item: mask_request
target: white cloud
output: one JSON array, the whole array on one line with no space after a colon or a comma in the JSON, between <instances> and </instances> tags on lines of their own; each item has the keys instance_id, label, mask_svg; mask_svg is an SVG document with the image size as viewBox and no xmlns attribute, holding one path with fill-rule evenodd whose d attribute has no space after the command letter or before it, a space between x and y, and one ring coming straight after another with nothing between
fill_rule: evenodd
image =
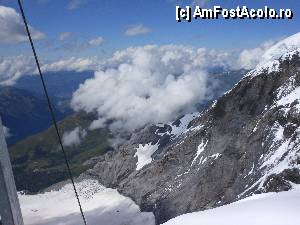
<instances>
[{"instance_id":1,"label":"white cloud","mask_svg":"<svg viewBox=\"0 0 300 225\"><path fill-rule=\"evenodd\" d=\"M134 36L148 33L152 30L150 28L143 26L145 25L140 24L138 25L129 27L125 32L125 35L128 36Z\"/></svg>"},{"instance_id":2,"label":"white cloud","mask_svg":"<svg viewBox=\"0 0 300 225\"><path fill-rule=\"evenodd\" d=\"M41 68L43 73L49 72L66 71L74 71L78 72L85 71L95 71L100 69L98 68L112 67L116 66L123 61L126 61L126 54L123 53L127 51L117 51L113 57L107 60L100 60L96 57L82 58L73 57L65 59L58 60L53 62L46 62L40 59ZM17 80L22 76L29 75L33 75L37 74L36 64L33 57L22 55L18 56L8 57L0 57L0 85L14 85ZM230 66L227 62L230 55L229 53L212 50L208 50L203 48L204 49L197 49L197 58L194 59L196 64L202 64L203 68L207 67L222 66ZM183 45L178 48L185 48ZM188 51L189 47L185 47ZM130 48L127 50L131 51ZM181 54L180 52L177 54Z\"/></svg>"},{"instance_id":3,"label":"white cloud","mask_svg":"<svg viewBox=\"0 0 300 225\"><path fill-rule=\"evenodd\" d=\"M82 129L81 127L77 127L71 131L68 131L63 134L63 136L62 141L64 146L66 147L74 145L79 145L81 142L85 137L87 133L85 129Z\"/></svg>"},{"instance_id":4,"label":"white cloud","mask_svg":"<svg viewBox=\"0 0 300 225\"><path fill-rule=\"evenodd\" d=\"M75 38L70 39L71 36L73 36L73 34L69 32L64 32L59 35L58 39L62 41L60 42L52 42L46 47L49 47L53 50L61 50L64 52L66 51L81 52L88 49L102 45L104 42L105 41L103 37L99 36L89 40L81 41Z\"/></svg>"},{"instance_id":5,"label":"white cloud","mask_svg":"<svg viewBox=\"0 0 300 225\"><path fill-rule=\"evenodd\" d=\"M70 36L71 38L72 33L70 32L63 32L59 34L58 39L61 41L63 41L69 38Z\"/></svg>"},{"instance_id":6,"label":"white cloud","mask_svg":"<svg viewBox=\"0 0 300 225\"><path fill-rule=\"evenodd\" d=\"M95 73L95 77L86 81L73 95L72 106L77 111L83 110L87 112L96 112L99 118L91 123L90 129L94 129L105 126L108 123L112 130L123 130L131 131L150 123L166 122L175 119L180 115L195 110L196 105L207 99L214 90L214 82L208 82L206 71L213 68L236 69L251 69L259 63L259 56L261 55L275 43L273 41L263 43L260 47L252 49L247 49L240 52L234 52L171 45L161 46L152 45L152 46L131 47L124 50L115 52L112 57L102 61L99 65L99 70Z\"/></svg>"},{"instance_id":7,"label":"white cloud","mask_svg":"<svg viewBox=\"0 0 300 225\"><path fill-rule=\"evenodd\" d=\"M174 52L170 51L169 55L173 54L186 54L189 56L194 55L193 61L188 61L186 65L181 65L186 67L198 65L203 69L219 67L227 69L253 69L262 59L262 55L275 44L278 40L276 41L271 41L265 42L256 48L250 49L245 49L239 52L237 51L225 51L202 48L197 49L186 46L173 46ZM120 64L132 61L132 56L128 57L128 54L132 54L137 48L129 48L122 51L118 51L110 58L106 60L100 60L96 57L82 58L73 57L59 60L47 63L41 60L42 70L45 74L47 72L66 71L78 71L76 72L91 70L95 71L101 69L102 71L108 68L117 68ZM33 57L24 56L5 57L0 57L0 85L13 85L21 76L28 75L37 74L36 65ZM99 37L90 41L90 43L86 42L81 48L83 49L89 46L100 44L103 39ZM175 58L181 58L181 55L179 56L171 56ZM178 51L178 49L185 49L185 51ZM166 46L162 46L162 49L166 49ZM182 70L178 65L177 69ZM139 47L138 49L142 49L144 47ZM177 65L172 65L173 68Z\"/></svg>"},{"instance_id":8,"label":"white cloud","mask_svg":"<svg viewBox=\"0 0 300 225\"><path fill-rule=\"evenodd\" d=\"M36 69L36 66L34 61L32 57L22 56L18 56L14 57L0 58L0 84L3 85L13 85L17 79L19 79L22 75L27 74L31 74L35 73Z\"/></svg>"},{"instance_id":9,"label":"white cloud","mask_svg":"<svg viewBox=\"0 0 300 225\"><path fill-rule=\"evenodd\" d=\"M17 13L15 9L9 7L1 6L0 7L0 22L1 26L0 35L0 43L18 43L26 41L28 41L28 39L23 22L21 18L20 14ZM40 39L45 38L45 34L41 32L36 30L30 26L29 27L33 39Z\"/></svg>"},{"instance_id":10,"label":"white cloud","mask_svg":"<svg viewBox=\"0 0 300 225\"><path fill-rule=\"evenodd\" d=\"M94 39L92 39L87 43L91 46L95 46L95 47L100 45L103 44L104 40L103 37L98 37Z\"/></svg>"},{"instance_id":11,"label":"white cloud","mask_svg":"<svg viewBox=\"0 0 300 225\"><path fill-rule=\"evenodd\" d=\"M67 71L76 71L78 72L90 70L96 70L98 67L99 61L98 59L94 57L88 58L82 58L70 57L72 58L60 60L55 62L49 63L42 66L42 71L46 72Z\"/></svg>"},{"instance_id":12,"label":"white cloud","mask_svg":"<svg viewBox=\"0 0 300 225\"><path fill-rule=\"evenodd\" d=\"M98 128L110 120L110 127L114 130L118 129L133 130L142 126L148 123L154 123L170 121L182 114L195 110L196 104L205 100L210 93L211 89L207 82L207 76L205 71L208 66L220 64L224 58L229 56L225 54L203 49L196 49L189 47L168 45L170 46L147 46L130 48L117 52L110 58L103 62L99 71L95 73L95 77L86 81L73 95L72 106L76 111L83 110L87 112L92 112L96 111L100 118L91 124L91 128Z\"/></svg>"},{"instance_id":13,"label":"white cloud","mask_svg":"<svg viewBox=\"0 0 300 225\"><path fill-rule=\"evenodd\" d=\"M105 126L106 121L107 120L103 118L99 118L96 120L92 121L92 122L89 127L90 130L94 130Z\"/></svg>"},{"instance_id":14,"label":"white cloud","mask_svg":"<svg viewBox=\"0 0 300 225\"><path fill-rule=\"evenodd\" d=\"M11 136L10 129L7 127L3 125L1 126L3 126L4 136L7 138Z\"/></svg>"},{"instance_id":15,"label":"white cloud","mask_svg":"<svg viewBox=\"0 0 300 225\"><path fill-rule=\"evenodd\" d=\"M89 2L86 0L70 0L70 1L67 6L67 9L72 10L74 10L78 8L83 5L87 4Z\"/></svg>"},{"instance_id":16,"label":"white cloud","mask_svg":"<svg viewBox=\"0 0 300 225\"><path fill-rule=\"evenodd\" d=\"M255 68L256 65L260 62L261 58L261 57L265 51L265 50L266 49L258 47L260 48L247 49L243 50L240 54L238 60L238 65L240 68L251 69Z\"/></svg>"},{"instance_id":17,"label":"white cloud","mask_svg":"<svg viewBox=\"0 0 300 225\"><path fill-rule=\"evenodd\" d=\"M32 75L37 74L36 64L33 57L24 56L20 56L1 58L0 56L0 85L14 85L17 80L22 76L27 75ZM93 57L91 58L80 58L72 57L68 59L64 59L49 63L44 63L41 61L42 68L42 72L47 73L45 72L67 71L74 71L78 72L91 70L95 70L98 68L99 60Z\"/></svg>"}]
</instances>

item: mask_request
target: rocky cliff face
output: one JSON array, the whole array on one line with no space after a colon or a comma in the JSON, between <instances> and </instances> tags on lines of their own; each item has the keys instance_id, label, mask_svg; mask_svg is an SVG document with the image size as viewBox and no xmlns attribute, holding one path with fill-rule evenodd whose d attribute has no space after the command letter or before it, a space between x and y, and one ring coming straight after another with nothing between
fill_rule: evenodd
<instances>
[{"instance_id":1,"label":"rocky cliff face","mask_svg":"<svg viewBox=\"0 0 300 225\"><path fill-rule=\"evenodd\" d=\"M285 191L300 183L300 61L299 52L296 48L289 49L290 44L279 56L268 52L268 59L254 70L250 72L230 91L225 94L205 111L200 114L187 115L174 123L153 125L136 132L128 143L120 148L117 152L106 154L88 174L97 177L105 186L118 188L121 193L130 197L146 211L153 211L158 224L166 221L171 218L184 213L203 210L226 204L256 192ZM278 53L279 46L273 52Z\"/></svg>"}]
</instances>

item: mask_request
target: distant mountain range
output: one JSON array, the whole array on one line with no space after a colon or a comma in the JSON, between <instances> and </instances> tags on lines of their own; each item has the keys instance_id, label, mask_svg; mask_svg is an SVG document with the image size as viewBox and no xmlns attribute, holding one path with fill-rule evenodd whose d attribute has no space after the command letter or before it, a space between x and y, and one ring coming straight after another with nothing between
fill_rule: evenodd
<instances>
[{"instance_id":1,"label":"distant mountain range","mask_svg":"<svg viewBox=\"0 0 300 225\"><path fill-rule=\"evenodd\" d=\"M10 146L27 137L42 131L49 127L52 123L47 104L39 76L35 75L24 76L13 86L8 87L2 86L0 88L0 113L4 125L9 128L11 134L7 139L8 145ZM54 106L57 119L60 120L73 113L73 110L70 108L69 103L73 93L78 87L82 83L87 79L93 76L93 72L66 72L48 73L44 76L52 102Z\"/></svg>"},{"instance_id":2,"label":"distant mountain range","mask_svg":"<svg viewBox=\"0 0 300 225\"><path fill-rule=\"evenodd\" d=\"M85 81L85 80L90 78L94 76L94 72L92 71L77 72L71 71L61 71L57 72L51 72L44 74L45 81L50 95L59 98L70 99L73 93L78 89L79 85ZM24 76L19 79L15 85L16 88L23 89L28 91L37 96L44 96L44 94L39 76L35 75Z\"/></svg>"},{"instance_id":3,"label":"distant mountain range","mask_svg":"<svg viewBox=\"0 0 300 225\"><path fill-rule=\"evenodd\" d=\"M9 128L10 135L7 139L8 145L11 145L26 137L39 132L49 127L51 123L52 123L47 104L45 99L39 98L32 94L31 92L13 87L0 87L0 114L4 125ZM58 120L64 119L63 118L68 115L73 111L69 108L64 106L63 103L64 99L61 99L53 97L52 99L54 104L55 112Z\"/></svg>"}]
</instances>

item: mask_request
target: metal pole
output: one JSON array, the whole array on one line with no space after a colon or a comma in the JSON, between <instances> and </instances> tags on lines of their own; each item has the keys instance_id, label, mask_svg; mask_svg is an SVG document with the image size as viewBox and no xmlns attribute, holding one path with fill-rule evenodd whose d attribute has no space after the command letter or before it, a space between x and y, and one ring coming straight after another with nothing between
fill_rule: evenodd
<instances>
[{"instance_id":1,"label":"metal pole","mask_svg":"<svg viewBox=\"0 0 300 225\"><path fill-rule=\"evenodd\" d=\"M22 216L16 188L11 164L7 147L4 134L1 118L0 119L0 212L2 223L2 225L24 225Z\"/></svg>"}]
</instances>

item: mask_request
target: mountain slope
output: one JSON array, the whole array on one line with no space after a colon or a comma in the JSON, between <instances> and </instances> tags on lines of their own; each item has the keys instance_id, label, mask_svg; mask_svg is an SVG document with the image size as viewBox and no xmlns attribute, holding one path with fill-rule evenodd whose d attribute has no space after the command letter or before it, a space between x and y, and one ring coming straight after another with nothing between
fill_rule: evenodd
<instances>
[{"instance_id":1,"label":"mountain slope","mask_svg":"<svg viewBox=\"0 0 300 225\"><path fill-rule=\"evenodd\" d=\"M59 146L58 140L53 125L50 128L42 132L27 138L20 142L14 145L9 149L18 190L26 190L32 192L37 192L55 183L68 179L65 162ZM80 114L76 114L63 119L58 125L64 141L65 139L63 134L69 133L77 129L84 130L84 135L72 138L78 139L72 143L64 145L66 151L69 159L72 171L75 176L78 175L94 165L94 161L89 159L99 156L112 149L109 140L111 136L107 129L97 129L93 131L86 129L94 118L92 115Z\"/></svg>"},{"instance_id":2,"label":"mountain slope","mask_svg":"<svg viewBox=\"0 0 300 225\"><path fill-rule=\"evenodd\" d=\"M35 133L37 133L49 127L52 122L51 119L46 101L39 98L35 96L31 92L13 87L6 87L0 86L0 114L4 125L8 127L11 134L9 138L7 139L8 145L11 145L22 139ZM60 99L55 98L53 102L55 106L57 119L59 120L70 114L71 110L61 107L56 104Z\"/></svg>"},{"instance_id":3,"label":"mountain slope","mask_svg":"<svg viewBox=\"0 0 300 225\"><path fill-rule=\"evenodd\" d=\"M97 178L106 186L118 188L121 193L132 198L144 211L154 211L157 223L161 223L181 214L208 209L227 204L254 193L290 190L294 184L300 184L300 98L299 92L300 80L300 62L298 40L300 34L296 34L292 39L278 43L281 52L278 56L278 49L271 48L270 52L266 52L266 61L248 74L230 91L225 94L204 112L192 120L185 129L168 141L163 141L170 133L168 126L163 126L163 131L160 125L147 127L136 133L128 143L96 164L88 173ZM143 167L139 166L139 153L153 150Z\"/></svg>"},{"instance_id":4,"label":"mountain slope","mask_svg":"<svg viewBox=\"0 0 300 225\"><path fill-rule=\"evenodd\" d=\"M8 145L12 145L21 140L27 137L42 131L50 126L52 122L44 94L39 76L35 75L29 76L22 76L15 85L10 87L0 86L0 114L4 123L9 129L11 134L7 139ZM60 120L73 113L69 105L69 102L73 93L78 87L82 83L87 79L92 77L94 73L91 71L82 72L67 71L47 73L44 76L51 99L53 105L56 110L56 116L58 120Z\"/></svg>"},{"instance_id":5,"label":"mountain slope","mask_svg":"<svg viewBox=\"0 0 300 225\"><path fill-rule=\"evenodd\" d=\"M71 71L61 71L59 72L48 72L44 74L44 78L47 85L48 93L49 91L50 96L55 96L60 98L64 98L71 99L72 95L78 88L80 84L84 83L85 80L90 78L94 76L94 72L92 71L79 72ZM43 96L44 93L39 76L35 75L29 76L23 76L19 79L15 85L15 87L29 91L38 96Z\"/></svg>"}]
</instances>

